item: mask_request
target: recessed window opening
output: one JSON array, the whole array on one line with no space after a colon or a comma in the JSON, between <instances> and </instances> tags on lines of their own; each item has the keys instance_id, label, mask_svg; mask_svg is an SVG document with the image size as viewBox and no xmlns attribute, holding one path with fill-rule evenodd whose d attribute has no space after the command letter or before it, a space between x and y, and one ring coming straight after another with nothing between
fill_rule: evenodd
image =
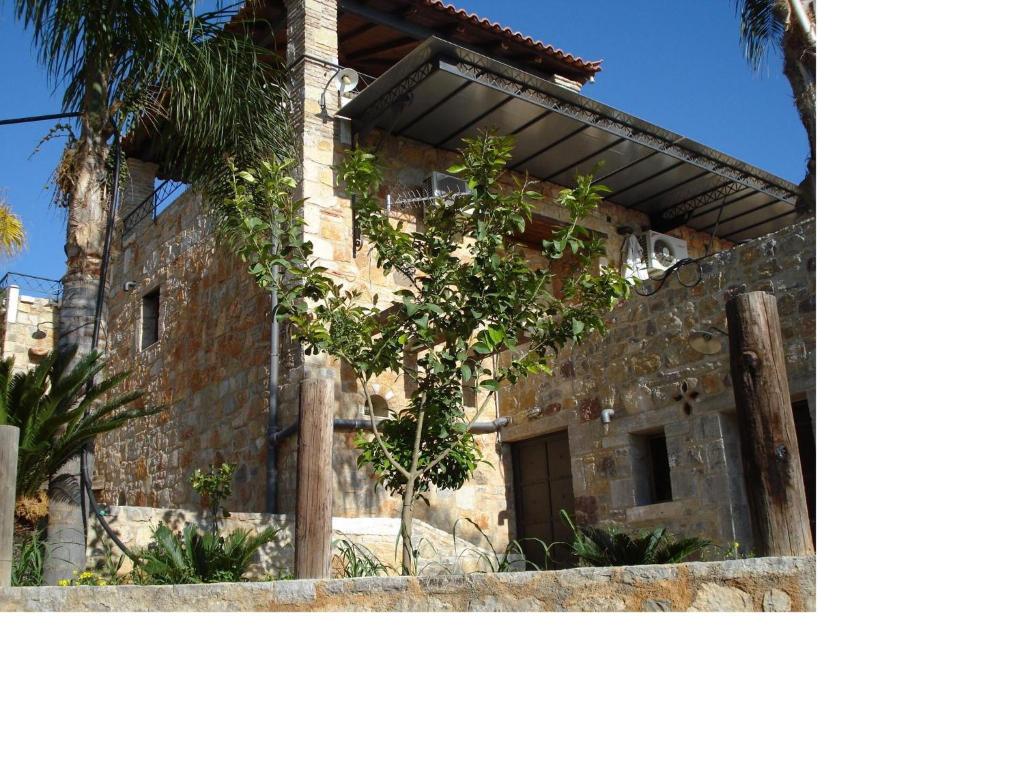
<instances>
[{"instance_id":1,"label":"recessed window opening","mask_svg":"<svg viewBox=\"0 0 1024 768\"><path fill-rule=\"evenodd\" d=\"M141 348L146 349L159 341L160 311L160 289L156 288L142 297L142 325Z\"/></svg>"},{"instance_id":2,"label":"recessed window opening","mask_svg":"<svg viewBox=\"0 0 1024 768\"><path fill-rule=\"evenodd\" d=\"M478 408L477 391L475 386L471 383L462 385L462 394L463 406L467 408Z\"/></svg>"},{"instance_id":3,"label":"recessed window opening","mask_svg":"<svg viewBox=\"0 0 1024 768\"><path fill-rule=\"evenodd\" d=\"M369 403L364 403L363 410L363 415L368 418L371 414L378 419L385 419L390 418L390 412L387 401L383 396L375 394L370 396Z\"/></svg>"},{"instance_id":4,"label":"recessed window opening","mask_svg":"<svg viewBox=\"0 0 1024 768\"><path fill-rule=\"evenodd\" d=\"M636 506L643 506L665 502L672 500L671 480L666 437L663 427L653 432L631 435L631 448Z\"/></svg>"}]
</instances>

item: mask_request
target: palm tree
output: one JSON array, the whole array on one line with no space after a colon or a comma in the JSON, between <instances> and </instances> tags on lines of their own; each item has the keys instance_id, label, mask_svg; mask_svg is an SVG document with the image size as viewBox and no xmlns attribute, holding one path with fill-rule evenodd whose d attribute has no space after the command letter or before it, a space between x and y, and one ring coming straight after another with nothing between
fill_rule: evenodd
<instances>
[{"instance_id":1,"label":"palm tree","mask_svg":"<svg viewBox=\"0 0 1024 768\"><path fill-rule=\"evenodd\" d=\"M63 88L63 109L79 113L76 136L69 142L58 175L68 210L64 291L59 317L59 347L77 347L81 356L91 348L111 178L112 138L135 131L160 135L161 162L179 172L211 204L225 198L226 157L233 157L244 167L257 161L291 154L293 138L289 124L283 67L253 42L242 21L228 34L223 30L245 3L218 3L214 11L198 13L192 0L13 0L17 19L31 32L41 60L57 88ZM52 503L48 528L50 546L66 544L70 553L63 572L47 572L48 583L74 575L70 572L84 565L84 521L76 504Z\"/></svg>"},{"instance_id":2,"label":"palm tree","mask_svg":"<svg viewBox=\"0 0 1024 768\"><path fill-rule=\"evenodd\" d=\"M59 473L64 465L100 434L114 430L130 420L157 413L157 409L131 406L144 395L141 390L112 394L129 375L126 371L89 386L89 382L102 372L106 365L98 351L89 352L75 364L70 364L78 351L73 348L53 350L31 370L14 374L12 357L0 361L0 424L19 427L19 438L16 495L19 500L37 496L52 478L62 480Z\"/></svg>"},{"instance_id":3,"label":"palm tree","mask_svg":"<svg viewBox=\"0 0 1024 768\"><path fill-rule=\"evenodd\" d=\"M0 258L7 258L12 257L19 251L25 247L25 231L21 220L4 200L0 197Z\"/></svg>"},{"instance_id":4,"label":"palm tree","mask_svg":"<svg viewBox=\"0 0 1024 768\"><path fill-rule=\"evenodd\" d=\"M814 0L733 0L740 19L740 36L746 58L756 71L763 65L767 53L771 48L780 50L783 57L783 71L790 83L796 106L807 135L810 148L805 179L801 185L801 207L810 210L814 208L816 179L816 135L815 126L816 104L816 26Z\"/></svg>"}]
</instances>

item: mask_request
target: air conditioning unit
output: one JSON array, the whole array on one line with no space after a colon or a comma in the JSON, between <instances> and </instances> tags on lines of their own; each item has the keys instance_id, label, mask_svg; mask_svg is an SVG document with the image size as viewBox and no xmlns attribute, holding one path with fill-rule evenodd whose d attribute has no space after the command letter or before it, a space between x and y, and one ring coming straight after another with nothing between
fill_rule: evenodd
<instances>
[{"instance_id":1,"label":"air conditioning unit","mask_svg":"<svg viewBox=\"0 0 1024 768\"><path fill-rule=\"evenodd\" d=\"M649 230L646 234L646 254L647 270L652 278L659 278L674 265L688 257L687 243L681 239Z\"/></svg>"},{"instance_id":2,"label":"air conditioning unit","mask_svg":"<svg viewBox=\"0 0 1024 768\"><path fill-rule=\"evenodd\" d=\"M458 177L439 172L432 172L429 178L424 181L424 185L429 189L431 194L434 198L447 197L451 197L468 194L469 188L466 182Z\"/></svg>"}]
</instances>

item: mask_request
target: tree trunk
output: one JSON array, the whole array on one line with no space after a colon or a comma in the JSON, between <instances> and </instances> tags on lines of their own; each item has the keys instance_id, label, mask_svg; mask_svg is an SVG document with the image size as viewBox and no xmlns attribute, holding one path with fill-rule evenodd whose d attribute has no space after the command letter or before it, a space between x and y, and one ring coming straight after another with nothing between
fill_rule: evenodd
<instances>
[{"instance_id":1,"label":"tree trunk","mask_svg":"<svg viewBox=\"0 0 1024 768\"><path fill-rule=\"evenodd\" d=\"M58 348L64 349L77 344L78 352L72 364L89 352L92 341L107 212L106 158L108 149L103 135L107 122L104 79L94 76L90 81L98 87L87 89L86 115L81 122L81 134L74 150L71 165L72 188L69 200L66 245L66 271L63 281L63 295L58 314L59 322ZM47 533L48 549L44 572L46 584L55 585L59 579L70 578L85 567L85 515L81 508L79 483L80 461L74 458L62 467L58 478L51 478Z\"/></svg>"},{"instance_id":2,"label":"tree trunk","mask_svg":"<svg viewBox=\"0 0 1024 768\"><path fill-rule=\"evenodd\" d=\"M740 430L744 474L751 513L768 555L808 555L814 553L795 426L785 365L785 357L775 297L763 291L737 295L726 305L729 333L731 372Z\"/></svg>"},{"instance_id":3,"label":"tree trunk","mask_svg":"<svg viewBox=\"0 0 1024 768\"><path fill-rule=\"evenodd\" d=\"M295 572L298 579L322 579L330 576L332 521L334 479L332 459L334 399L334 382L330 378L305 379L301 383L297 471L298 475L298 487L296 511Z\"/></svg>"},{"instance_id":4,"label":"tree trunk","mask_svg":"<svg viewBox=\"0 0 1024 768\"><path fill-rule=\"evenodd\" d=\"M786 28L782 41L784 65L783 71L791 86L795 104L809 141L809 152L805 178L802 183L799 208L803 211L814 211L816 195L816 46L795 18L790 17L785 20ZM813 25L813 11L804 0L789 0L795 4L800 3Z\"/></svg>"},{"instance_id":5,"label":"tree trunk","mask_svg":"<svg viewBox=\"0 0 1024 768\"><path fill-rule=\"evenodd\" d=\"M404 495L401 513L401 525L400 532L402 544L402 575L415 575L415 556L412 537L414 492L416 480L415 478L408 481Z\"/></svg>"},{"instance_id":6,"label":"tree trunk","mask_svg":"<svg viewBox=\"0 0 1024 768\"><path fill-rule=\"evenodd\" d=\"M400 532L402 541L402 569L403 575L415 575L415 552L413 546L413 507L418 476L420 452L426 405L420 402L411 460L410 471L406 485L403 501Z\"/></svg>"}]
</instances>

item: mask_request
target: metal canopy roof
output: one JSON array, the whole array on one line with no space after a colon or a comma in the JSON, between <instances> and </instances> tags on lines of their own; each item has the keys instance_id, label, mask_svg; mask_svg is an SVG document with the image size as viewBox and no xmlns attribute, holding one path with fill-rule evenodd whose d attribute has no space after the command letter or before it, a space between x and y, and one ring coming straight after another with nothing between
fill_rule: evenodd
<instances>
[{"instance_id":1,"label":"metal canopy roof","mask_svg":"<svg viewBox=\"0 0 1024 768\"><path fill-rule=\"evenodd\" d=\"M351 120L358 134L377 128L438 148L459 150L462 139L486 127L517 139L509 169L564 186L570 185L576 173L594 172L598 180L613 189L607 200L649 214L653 228L664 230L683 224L710 233L718 220L718 236L737 242L770 233L795 221L796 185L693 141L486 56L435 37L430 38L368 86L338 112Z\"/></svg>"}]
</instances>

